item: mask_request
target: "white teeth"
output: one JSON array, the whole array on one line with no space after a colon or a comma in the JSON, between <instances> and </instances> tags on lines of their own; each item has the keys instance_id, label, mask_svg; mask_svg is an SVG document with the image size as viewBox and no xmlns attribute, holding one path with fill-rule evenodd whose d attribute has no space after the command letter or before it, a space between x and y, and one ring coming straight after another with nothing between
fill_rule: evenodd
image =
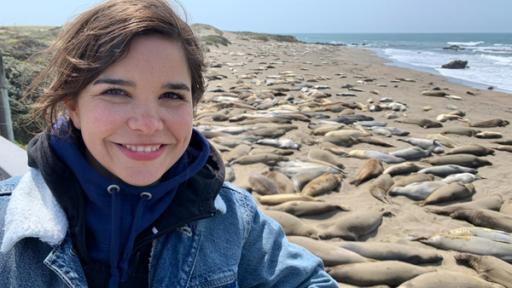
<instances>
[{"instance_id":1,"label":"white teeth","mask_svg":"<svg viewBox=\"0 0 512 288\"><path fill-rule=\"evenodd\" d=\"M137 152L146 153L153 152L159 149L161 145L144 146L130 145L122 145L126 148L132 151Z\"/></svg>"}]
</instances>

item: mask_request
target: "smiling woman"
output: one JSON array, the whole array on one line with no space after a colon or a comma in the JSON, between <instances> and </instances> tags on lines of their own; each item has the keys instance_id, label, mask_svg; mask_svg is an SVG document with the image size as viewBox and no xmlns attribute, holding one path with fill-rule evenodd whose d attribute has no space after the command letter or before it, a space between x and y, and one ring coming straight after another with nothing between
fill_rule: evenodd
<instances>
[{"instance_id":1,"label":"smiling woman","mask_svg":"<svg viewBox=\"0 0 512 288\"><path fill-rule=\"evenodd\" d=\"M49 66L35 81L28 92L34 94L43 83L50 84L38 98L33 118L45 120L44 132L34 137L28 145L29 172L21 178L12 178L0 183L0 189L4 192L0 198L0 287L321 287L338 287L324 271L320 260L305 250L288 242L279 225L259 211L250 194L224 181L224 167L220 156L202 135L192 127L193 110L204 93L202 54L190 27L177 16L164 0L110 0L80 15L66 27L51 49L53 56Z\"/></svg>"}]
</instances>

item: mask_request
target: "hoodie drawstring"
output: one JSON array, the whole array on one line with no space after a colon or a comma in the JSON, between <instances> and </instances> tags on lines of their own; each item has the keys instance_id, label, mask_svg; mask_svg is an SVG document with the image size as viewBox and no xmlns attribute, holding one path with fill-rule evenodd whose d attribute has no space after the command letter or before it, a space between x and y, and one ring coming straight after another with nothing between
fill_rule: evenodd
<instances>
[{"instance_id":1,"label":"hoodie drawstring","mask_svg":"<svg viewBox=\"0 0 512 288\"><path fill-rule=\"evenodd\" d=\"M109 288L117 288L120 282L127 280L128 274L129 259L133 248L134 242L138 232L141 218L145 207L148 202L152 197L152 194L148 192L143 192L139 194L141 198L137 205L131 229L125 246L122 252L123 254L121 258L119 247L119 229L121 220L120 205L119 206L120 198L120 194L119 196L120 188L116 185L111 185L107 187L107 191L112 195L112 200L111 211L112 215L111 232L111 243L110 247L111 251L110 257L111 273L111 277L109 283ZM118 260L121 260L119 264Z\"/></svg>"}]
</instances>

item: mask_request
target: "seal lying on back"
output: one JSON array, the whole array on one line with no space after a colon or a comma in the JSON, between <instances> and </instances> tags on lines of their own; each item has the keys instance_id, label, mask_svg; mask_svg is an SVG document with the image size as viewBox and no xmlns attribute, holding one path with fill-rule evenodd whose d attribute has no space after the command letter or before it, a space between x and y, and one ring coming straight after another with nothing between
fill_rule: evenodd
<instances>
[{"instance_id":1,"label":"seal lying on back","mask_svg":"<svg viewBox=\"0 0 512 288\"><path fill-rule=\"evenodd\" d=\"M479 278L462 273L449 271L436 271L423 274L401 284L398 288L435 288L446 287L481 288L503 288L503 286L485 281Z\"/></svg>"},{"instance_id":2,"label":"seal lying on back","mask_svg":"<svg viewBox=\"0 0 512 288\"><path fill-rule=\"evenodd\" d=\"M380 242L367 242L341 242L339 246L352 251L365 257L380 260L395 260L407 262L413 264L435 263L440 261L444 258L433 250L435 249L425 249L401 244Z\"/></svg>"},{"instance_id":3,"label":"seal lying on back","mask_svg":"<svg viewBox=\"0 0 512 288\"><path fill-rule=\"evenodd\" d=\"M299 236L288 236L287 238L290 242L305 248L318 257L322 260L325 266L333 266L345 264L367 262L371 261L371 260L352 251L326 242L312 239L307 237Z\"/></svg>"},{"instance_id":4,"label":"seal lying on back","mask_svg":"<svg viewBox=\"0 0 512 288\"><path fill-rule=\"evenodd\" d=\"M327 272L336 280L341 282L359 286L369 286L385 284L390 286L395 287L408 280L422 274L434 271L434 268L416 266L408 263L397 261L379 261L377 262L369 262L340 265L326 269Z\"/></svg>"},{"instance_id":5,"label":"seal lying on back","mask_svg":"<svg viewBox=\"0 0 512 288\"><path fill-rule=\"evenodd\" d=\"M454 256L458 264L462 264L472 268L483 278L490 281L501 284L508 288L512 287L512 265L499 259L495 257L489 256L480 256L468 254L461 254Z\"/></svg>"},{"instance_id":6,"label":"seal lying on back","mask_svg":"<svg viewBox=\"0 0 512 288\"><path fill-rule=\"evenodd\" d=\"M499 212L483 209L459 209L449 215L455 219L466 220L474 225L484 227L501 230L508 232L512 232L512 216L507 215Z\"/></svg>"}]
</instances>

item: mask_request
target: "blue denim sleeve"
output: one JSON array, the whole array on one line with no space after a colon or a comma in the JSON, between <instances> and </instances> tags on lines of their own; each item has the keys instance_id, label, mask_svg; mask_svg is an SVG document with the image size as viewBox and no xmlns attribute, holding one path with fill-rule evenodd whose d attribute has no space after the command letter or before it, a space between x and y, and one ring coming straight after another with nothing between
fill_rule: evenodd
<instances>
[{"instance_id":1,"label":"blue denim sleeve","mask_svg":"<svg viewBox=\"0 0 512 288\"><path fill-rule=\"evenodd\" d=\"M284 233L278 223L261 212L254 205L254 211L248 234L243 249L239 269L239 279L240 287L294 287L334 288L338 287L337 283L324 271L322 261L305 249L294 244L288 242Z\"/></svg>"}]
</instances>

